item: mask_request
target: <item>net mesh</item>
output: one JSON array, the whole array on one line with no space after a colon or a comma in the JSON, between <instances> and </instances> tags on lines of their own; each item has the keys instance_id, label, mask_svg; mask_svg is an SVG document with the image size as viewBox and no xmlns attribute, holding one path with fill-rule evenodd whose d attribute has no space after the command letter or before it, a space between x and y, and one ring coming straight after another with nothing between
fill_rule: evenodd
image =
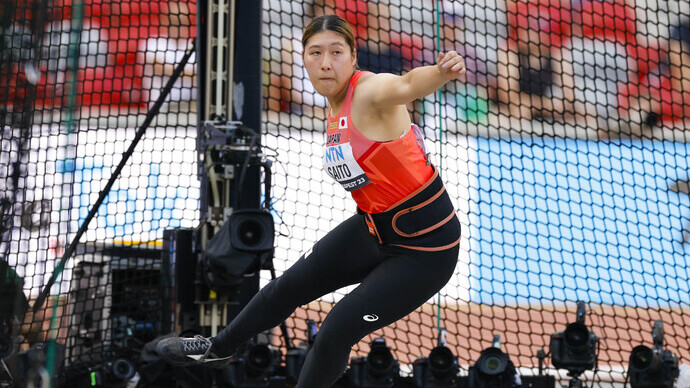
<instances>
[{"instance_id":1,"label":"net mesh","mask_svg":"<svg viewBox=\"0 0 690 388\"><path fill-rule=\"evenodd\" d=\"M667 347L685 361L690 357L688 247L690 236L690 174L686 116L690 114L690 6L684 1L607 0L457 1L265 0L263 6L263 109L262 147L273 163L273 210L277 232L274 264L279 275L328 231L355 212L355 203L320 169L327 101L312 88L302 64L301 30L312 17L335 12L355 28L360 69L403 74L417 66L434 64L439 50L457 50L467 63L466 80L450 82L441 92L408 105L413 120L425 130L427 147L440 170L461 221L463 236L456 272L441 294L402 320L367 337L354 347L352 355L367 355L371 339L384 336L400 363L407 366L436 346L440 326L447 330L447 341L465 371L498 333L504 350L523 374L536 374L538 348L548 349L550 336L575 320L577 300L587 302L586 324L600 339L598 370L584 375L596 387L623 381L631 348L639 344L652 345L652 323L663 320ZM24 314L53 273L64 250L84 220L173 70L196 35L196 3L185 1L91 1L22 2L0 1L0 124L2 128L0 163L0 256L8 265L2 291L18 298L2 312L2 328L11 330L13 318L22 321L23 349L52 337L63 346L67 364L96 363L105 358L130 356L166 328L165 262L160 241L165 229L196 227L200 221L196 145L196 66L190 63L115 183L41 310ZM297 310L286 324L295 343L306 338L307 318L319 323L349 288L335 292ZM276 330L273 344L284 347L284 340ZM548 371L566 380L565 371Z\"/></svg>"},{"instance_id":2,"label":"net mesh","mask_svg":"<svg viewBox=\"0 0 690 388\"><path fill-rule=\"evenodd\" d=\"M165 229L198 225L199 184L196 174L196 71L193 62L187 65L152 124L110 190L75 251L50 290L50 296L36 312L32 310L37 297L57 270L57 264L115 170L166 82L195 37L195 2L47 1L24 2L2 1L0 103L2 133L0 161L0 193L3 223L0 258L10 266L1 276L15 274L24 303L2 309L3 337L17 322L21 352L53 338L58 344L56 363L74 367L69 377L75 384L84 368L96 368L119 358L135 360L146 342L171 329L169 299L160 242ZM19 293L3 282L3 300ZM25 371L14 369L15 379Z\"/></svg>"},{"instance_id":3,"label":"net mesh","mask_svg":"<svg viewBox=\"0 0 690 388\"><path fill-rule=\"evenodd\" d=\"M275 152L275 212L281 217L275 262L284 270L326 232L353 213L356 204L320 170L326 101L313 90L302 65L301 30L313 16L336 13L352 23L356 34L359 65L362 70L403 74L416 66L434 64L438 49L455 50L466 58L467 80L448 83L442 92L409 105L414 121L424 128L433 162L438 166L457 209L464 233L456 273L439 295L411 315L359 342L352 355L366 355L373 338L385 337L401 364L411 364L417 357L426 356L437 343L439 325L447 330L447 340L462 365L472 365L497 334L517 368L527 374L536 374L539 348L549 351L550 336L576 321L576 302L586 301L586 323L600 339L598 371L582 375L595 384L623 383L631 348L642 343L652 347L652 326L659 318L665 323L667 346L683 360L688 358L687 321L688 152L685 117L690 99L680 85L688 65L688 5L682 2L654 3L642 1L423 1L419 2L322 0L303 4L277 0L266 1L264 13L264 95L266 108L264 146ZM320 321L349 288L334 293L297 311L289 324L302 339L308 317ZM566 371L552 372L567 381Z\"/></svg>"}]
</instances>

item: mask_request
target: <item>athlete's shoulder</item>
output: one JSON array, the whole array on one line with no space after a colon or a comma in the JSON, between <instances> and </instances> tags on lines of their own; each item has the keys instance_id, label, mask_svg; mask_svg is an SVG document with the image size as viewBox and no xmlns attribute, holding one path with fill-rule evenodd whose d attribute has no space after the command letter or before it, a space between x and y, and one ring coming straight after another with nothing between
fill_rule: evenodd
<instances>
[{"instance_id":1,"label":"athlete's shoulder","mask_svg":"<svg viewBox=\"0 0 690 388\"><path fill-rule=\"evenodd\" d=\"M358 71L350 82L351 86L351 87L355 87L360 90L361 90L367 87L367 84L370 79L375 76L375 73L374 73L367 71ZM360 86L364 85L364 87Z\"/></svg>"},{"instance_id":2,"label":"athlete's shoulder","mask_svg":"<svg viewBox=\"0 0 690 388\"><path fill-rule=\"evenodd\" d=\"M357 85L365 84L366 83L371 84L375 84L381 82L386 82L386 80L390 80L391 77L396 77L392 74L388 73L375 73L367 71L362 71L360 76L357 82Z\"/></svg>"},{"instance_id":3,"label":"athlete's shoulder","mask_svg":"<svg viewBox=\"0 0 690 388\"><path fill-rule=\"evenodd\" d=\"M369 71L360 71L361 75L359 76L358 83L364 82L377 74Z\"/></svg>"},{"instance_id":4,"label":"athlete's shoulder","mask_svg":"<svg viewBox=\"0 0 690 388\"><path fill-rule=\"evenodd\" d=\"M357 81L356 86L360 93L367 93L378 94L383 86L384 86L389 82L394 81L397 76L389 73L380 73L364 72Z\"/></svg>"},{"instance_id":5,"label":"athlete's shoulder","mask_svg":"<svg viewBox=\"0 0 690 388\"><path fill-rule=\"evenodd\" d=\"M396 82L398 76L388 73L372 73L368 72L367 74L362 74L356 85L357 89L355 96L361 107L372 108L380 105L376 102L385 98L385 95L382 95L382 90L385 90L389 83Z\"/></svg>"}]
</instances>

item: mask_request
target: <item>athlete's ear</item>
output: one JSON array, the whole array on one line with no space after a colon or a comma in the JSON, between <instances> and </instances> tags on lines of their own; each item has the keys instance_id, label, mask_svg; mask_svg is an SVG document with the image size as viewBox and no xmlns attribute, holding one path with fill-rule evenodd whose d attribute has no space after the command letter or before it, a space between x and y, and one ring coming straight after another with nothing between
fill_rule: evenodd
<instances>
[{"instance_id":1,"label":"athlete's ear","mask_svg":"<svg viewBox=\"0 0 690 388\"><path fill-rule=\"evenodd\" d=\"M353 66L356 70L358 68L357 51L356 47L355 49L354 47L352 51L353 61Z\"/></svg>"}]
</instances>

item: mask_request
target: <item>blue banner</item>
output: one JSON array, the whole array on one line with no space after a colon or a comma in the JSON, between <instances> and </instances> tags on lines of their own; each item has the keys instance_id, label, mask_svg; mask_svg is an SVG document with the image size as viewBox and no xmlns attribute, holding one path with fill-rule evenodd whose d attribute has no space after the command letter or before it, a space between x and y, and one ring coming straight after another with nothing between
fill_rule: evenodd
<instances>
[{"instance_id":1,"label":"blue banner","mask_svg":"<svg viewBox=\"0 0 690 388\"><path fill-rule=\"evenodd\" d=\"M120 177L105 198L89 229L94 231L96 238L101 239L126 238L138 241L147 241L161 238L164 230L181 227L185 218L196 223L196 217L185 217L185 212L198 207L198 188L190 187L189 180L180 179L179 174L174 185L170 183L170 173L161 172L161 163L151 162L137 166L137 177ZM103 158L87 156L74 159L57 161L56 171L60 173L70 173L74 175L72 189L72 205L78 212L78 221L81 226L96 200L102 187L110 177L114 169L109 162L104 162Z\"/></svg>"},{"instance_id":2,"label":"blue banner","mask_svg":"<svg viewBox=\"0 0 690 388\"><path fill-rule=\"evenodd\" d=\"M498 304L527 304L544 301L557 303L581 300L590 302L631 306L658 306L690 303L690 291L688 271L690 244L686 242L690 219L690 199L688 192L690 144L650 141L621 141L599 142L568 139L550 139L537 138L512 140L477 139L476 183L471 187L470 208L470 300L477 303Z\"/></svg>"}]
</instances>

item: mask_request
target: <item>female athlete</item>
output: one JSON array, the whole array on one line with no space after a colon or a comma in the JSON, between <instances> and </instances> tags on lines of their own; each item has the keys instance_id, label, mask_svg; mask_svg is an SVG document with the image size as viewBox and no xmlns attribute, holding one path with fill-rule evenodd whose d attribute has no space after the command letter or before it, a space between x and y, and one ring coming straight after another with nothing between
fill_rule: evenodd
<instances>
[{"instance_id":1,"label":"female athlete","mask_svg":"<svg viewBox=\"0 0 690 388\"><path fill-rule=\"evenodd\" d=\"M348 285L360 284L335 305L324 320L299 376L297 388L329 388L346 369L351 348L365 336L404 317L434 296L452 276L459 254L460 224L437 170L428 159L420 129L412 123L406 104L434 92L449 81L460 78L466 73L463 58L455 52L440 53L435 65L415 68L402 76L358 71L355 40L350 24L336 15L326 15L314 19L303 31L304 64L315 90L327 98L329 109L323 164L327 174L349 191L357 205L357 213L328 233L283 274L260 290L234 320L214 338L168 338L158 343L157 350L162 358L175 365L205 365L223 368L235 351L250 338L281 323L298 307Z\"/></svg>"}]
</instances>

